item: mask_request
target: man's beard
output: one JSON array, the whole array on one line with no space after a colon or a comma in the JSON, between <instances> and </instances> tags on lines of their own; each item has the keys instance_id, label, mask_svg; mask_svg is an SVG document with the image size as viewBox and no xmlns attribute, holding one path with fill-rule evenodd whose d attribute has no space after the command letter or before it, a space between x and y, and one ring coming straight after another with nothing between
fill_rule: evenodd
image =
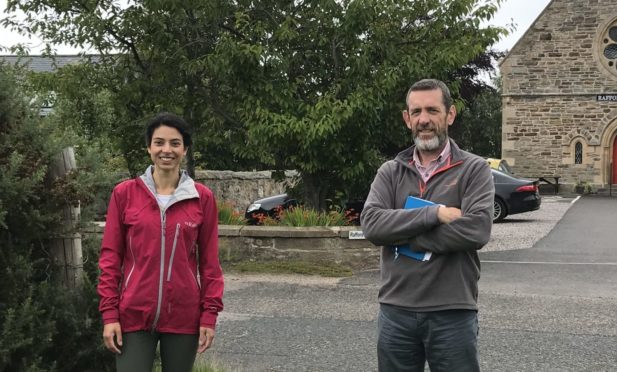
<instances>
[{"instance_id":1,"label":"man's beard","mask_svg":"<svg viewBox=\"0 0 617 372\"><path fill-rule=\"evenodd\" d=\"M445 142L447 138L446 133L442 132L437 132L435 136L430 139L426 140L421 139L419 135L413 134L413 140L418 149L424 151L432 151L440 149Z\"/></svg>"}]
</instances>

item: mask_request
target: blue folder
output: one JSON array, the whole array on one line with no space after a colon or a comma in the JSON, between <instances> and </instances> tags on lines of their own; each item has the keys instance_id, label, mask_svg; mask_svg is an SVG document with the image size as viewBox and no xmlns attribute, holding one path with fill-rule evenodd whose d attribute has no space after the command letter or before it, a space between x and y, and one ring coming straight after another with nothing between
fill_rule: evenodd
<instances>
[{"instance_id":1,"label":"blue folder","mask_svg":"<svg viewBox=\"0 0 617 372\"><path fill-rule=\"evenodd\" d=\"M407 245L398 245L392 246L395 252L395 259L401 254L411 258L415 260L422 261L428 261L431 256L431 252L427 252L413 251L408 243ZM405 204L404 209L414 209L432 205L436 204L431 201L411 196L408 196Z\"/></svg>"}]
</instances>

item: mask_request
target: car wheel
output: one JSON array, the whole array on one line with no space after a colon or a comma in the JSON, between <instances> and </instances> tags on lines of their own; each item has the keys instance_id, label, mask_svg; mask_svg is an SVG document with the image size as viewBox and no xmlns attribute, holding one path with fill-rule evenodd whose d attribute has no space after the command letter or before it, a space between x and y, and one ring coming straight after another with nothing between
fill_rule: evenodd
<instances>
[{"instance_id":1,"label":"car wheel","mask_svg":"<svg viewBox=\"0 0 617 372\"><path fill-rule=\"evenodd\" d=\"M500 199L495 197L494 202L494 207L493 222L499 222L503 220L506 217L507 213L506 207L504 202Z\"/></svg>"}]
</instances>

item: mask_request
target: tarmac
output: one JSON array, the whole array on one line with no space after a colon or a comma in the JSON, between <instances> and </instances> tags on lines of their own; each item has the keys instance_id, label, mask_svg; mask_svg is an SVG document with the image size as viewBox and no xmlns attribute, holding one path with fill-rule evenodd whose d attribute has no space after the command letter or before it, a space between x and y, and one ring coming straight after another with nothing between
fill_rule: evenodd
<instances>
[{"instance_id":1,"label":"tarmac","mask_svg":"<svg viewBox=\"0 0 617 372\"><path fill-rule=\"evenodd\" d=\"M617 198L585 196L578 200L569 198L544 198L540 211L510 217L493 227L493 237L486 252L481 251L482 275L480 282L479 316L480 330L479 342L482 371L574 371L617 371ZM232 371L376 371L376 316L378 311L377 296L379 277L378 270L368 270L343 279L293 275L256 275L226 274L225 310L221 315L214 346L205 356Z\"/></svg>"}]
</instances>

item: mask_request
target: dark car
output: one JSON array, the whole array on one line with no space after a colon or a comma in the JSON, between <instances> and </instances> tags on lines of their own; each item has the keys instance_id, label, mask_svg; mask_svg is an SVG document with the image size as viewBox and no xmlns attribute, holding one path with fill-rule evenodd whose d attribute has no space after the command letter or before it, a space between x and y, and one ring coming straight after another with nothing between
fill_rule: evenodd
<instances>
[{"instance_id":1,"label":"dark car","mask_svg":"<svg viewBox=\"0 0 617 372\"><path fill-rule=\"evenodd\" d=\"M256 200L248 206L245 213L245 217L250 224L258 224L260 217L270 217L275 218L279 209L287 209L298 204L297 200L290 197L285 193Z\"/></svg>"},{"instance_id":2,"label":"dark car","mask_svg":"<svg viewBox=\"0 0 617 372\"><path fill-rule=\"evenodd\" d=\"M504 172L499 171L495 169L491 169L495 186L494 210L493 221L498 222L502 221L506 216L536 210L540 208L541 200L539 193L538 181L526 180ZM266 216L275 217L278 208L286 209L292 206L298 205L297 199L289 198L287 194L281 194L257 200L250 204L246 211L245 216L249 223L255 224L258 223L259 216ZM363 208L363 201L357 201L346 204L346 210L352 210L359 216Z\"/></svg>"},{"instance_id":3,"label":"dark car","mask_svg":"<svg viewBox=\"0 0 617 372\"><path fill-rule=\"evenodd\" d=\"M493 222L497 222L502 221L506 216L521 213L533 211L539 209L541 204L541 197L539 193L539 180L530 180L519 178L513 175L493 169L492 170L495 187L494 210Z\"/></svg>"}]
</instances>

